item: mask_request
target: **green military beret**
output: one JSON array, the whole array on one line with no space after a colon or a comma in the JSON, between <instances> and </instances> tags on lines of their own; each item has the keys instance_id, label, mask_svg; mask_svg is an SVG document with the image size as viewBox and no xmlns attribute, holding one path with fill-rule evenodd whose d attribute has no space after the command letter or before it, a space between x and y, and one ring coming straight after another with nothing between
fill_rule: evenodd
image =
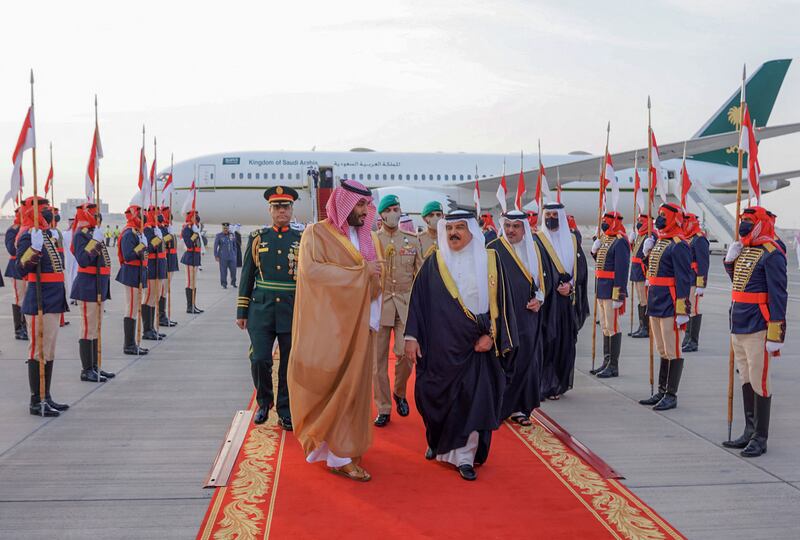
<instances>
[{"instance_id":1,"label":"green military beret","mask_svg":"<svg viewBox=\"0 0 800 540\"><path fill-rule=\"evenodd\" d=\"M437 201L430 201L424 206L421 214L423 218L435 211L442 212L443 210L441 203Z\"/></svg>"},{"instance_id":2,"label":"green military beret","mask_svg":"<svg viewBox=\"0 0 800 540\"><path fill-rule=\"evenodd\" d=\"M400 203L399 198L395 195L391 194L383 197L381 199L378 206L378 213L381 213L391 206L399 205Z\"/></svg>"}]
</instances>

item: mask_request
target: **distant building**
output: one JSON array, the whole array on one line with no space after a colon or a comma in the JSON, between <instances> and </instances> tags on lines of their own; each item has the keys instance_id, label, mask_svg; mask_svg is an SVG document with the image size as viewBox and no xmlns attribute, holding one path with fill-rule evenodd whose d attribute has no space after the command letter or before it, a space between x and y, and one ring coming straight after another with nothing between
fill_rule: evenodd
<instances>
[{"instance_id":1,"label":"distant building","mask_svg":"<svg viewBox=\"0 0 800 540\"><path fill-rule=\"evenodd\" d=\"M67 220L74 217L75 213L76 207L86 202L86 199L68 199L61 203L59 210L63 220ZM100 213L105 216L109 215L108 203L101 203L100 208Z\"/></svg>"}]
</instances>

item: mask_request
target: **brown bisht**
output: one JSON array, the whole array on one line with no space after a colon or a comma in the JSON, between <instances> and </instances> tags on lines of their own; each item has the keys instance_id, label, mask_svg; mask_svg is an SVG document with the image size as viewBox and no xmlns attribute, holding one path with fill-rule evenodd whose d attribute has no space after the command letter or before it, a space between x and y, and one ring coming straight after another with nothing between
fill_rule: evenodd
<instances>
[{"instance_id":1,"label":"brown bisht","mask_svg":"<svg viewBox=\"0 0 800 540\"><path fill-rule=\"evenodd\" d=\"M496 252L490 249L488 254L488 272L489 312L474 314L466 307L448 270L442 252L438 251L426 259L413 284L405 336L413 336L419 342L422 357L416 360L415 402L425 424L428 446L438 455L466 446L470 432L478 431L479 443L474 463L483 463L487 460L492 433L502 422L501 406L516 342L516 328L509 285ZM482 353L474 351L474 345L483 334L494 337L494 346L490 351Z\"/></svg>"},{"instance_id":2,"label":"brown bisht","mask_svg":"<svg viewBox=\"0 0 800 540\"><path fill-rule=\"evenodd\" d=\"M308 226L303 234L299 253L298 276L293 319L292 347L287 376L294 432L307 455L325 441L333 453L340 457L357 457L363 455L371 443L372 435L371 411L374 334L370 329L370 302L380 294L380 279L369 275L364 258L350 241L328 222L324 221Z\"/></svg>"}]
</instances>

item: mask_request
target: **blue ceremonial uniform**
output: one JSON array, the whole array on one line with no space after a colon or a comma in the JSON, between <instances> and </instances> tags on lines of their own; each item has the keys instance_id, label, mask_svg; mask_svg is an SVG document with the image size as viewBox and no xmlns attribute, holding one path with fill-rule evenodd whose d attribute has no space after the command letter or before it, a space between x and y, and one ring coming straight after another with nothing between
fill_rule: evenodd
<instances>
[{"instance_id":1,"label":"blue ceremonial uniform","mask_svg":"<svg viewBox=\"0 0 800 540\"><path fill-rule=\"evenodd\" d=\"M16 256L17 252L16 241L16 236L19 230L19 226L15 225L11 225L5 232L5 246L9 255L9 260L4 275L5 277L9 277L13 279L20 279L21 277L16 265Z\"/></svg>"},{"instance_id":2,"label":"blue ceremonial uniform","mask_svg":"<svg viewBox=\"0 0 800 540\"><path fill-rule=\"evenodd\" d=\"M72 242L72 250L78 265L78 272L72 285L70 298L86 302L97 302L98 289L103 301L110 299L110 275L111 261L104 242L98 242L92 238L93 228L85 227L80 230L75 231Z\"/></svg>"},{"instance_id":3,"label":"blue ceremonial uniform","mask_svg":"<svg viewBox=\"0 0 800 540\"><path fill-rule=\"evenodd\" d=\"M730 326L732 334L750 334L765 330L769 341L784 342L786 311L788 297L787 288L787 262L785 254L774 244L768 243L757 246L745 246L738 258L733 262L725 262L724 266L733 283L732 304L730 312Z\"/></svg>"},{"instance_id":4,"label":"blue ceremonial uniform","mask_svg":"<svg viewBox=\"0 0 800 540\"><path fill-rule=\"evenodd\" d=\"M647 312L649 316L662 318L688 314L690 305L689 299L691 287L694 279L691 267L691 252L687 243L679 238L663 238L658 240L648 256L648 280L650 284Z\"/></svg>"},{"instance_id":5,"label":"blue ceremonial uniform","mask_svg":"<svg viewBox=\"0 0 800 540\"><path fill-rule=\"evenodd\" d=\"M710 261L710 245L708 239L703 235L698 234L692 237L689 241L692 257L692 262L691 266L693 270L695 279L692 283L693 286L704 288L707 286Z\"/></svg>"},{"instance_id":6,"label":"blue ceremonial uniform","mask_svg":"<svg viewBox=\"0 0 800 540\"><path fill-rule=\"evenodd\" d=\"M191 266L200 266L201 262L201 243L202 241L199 234L192 231L192 226L188 224L184 224L181 234L186 250L181 259L181 263Z\"/></svg>"},{"instance_id":7,"label":"blue ceremonial uniform","mask_svg":"<svg viewBox=\"0 0 800 540\"><path fill-rule=\"evenodd\" d=\"M166 251L167 268L167 272L175 272L179 270L176 241L174 236L169 232L169 226L160 226L162 233Z\"/></svg>"},{"instance_id":8,"label":"blue ceremonial uniform","mask_svg":"<svg viewBox=\"0 0 800 540\"><path fill-rule=\"evenodd\" d=\"M56 242L49 230L43 231L44 241L41 253L35 251L31 246L31 238L30 229L21 235L17 243L17 253L21 254L16 260L17 269L21 277L27 280L32 285L27 288L22 305L22 313L29 315L34 315L38 313L37 305L36 270L37 261L40 261L41 288L43 313L51 313L60 314L67 311L67 304L64 283L63 265L57 250Z\"/></svg>"},{"instance_id":9,"label":"blue ceremonial uniform","mask_svg":"<svg viewBox=\"0 0 800 540\"><path fill-rule=\"evenodd\" d=\"M643 235L637 235L632 247L632 251L635 256L631 259L630 276L630 281L635 282L642 282L646 280L646 270L644 250L643 244L648 235L645 234ZM657 235L654 233L650 233L653 240L657 240Z\"/></svg>"},{"instance_id":10,"label":"blue ceremonial uniform","mask_svg":"<svg viewBox=\"0 0 800 540\"><path fill-rule=\"evenodd\" d=\"M147 251L147 278L151 280L159 280L166 279L167 270L166 257L163 240L156 235L155 231L155 227L145 226L143 233L148 242Z\"/></svg>"},{"instance_id":11,"label":"blue ceremonial uniform","mask_svg":"<svg viewBox=\"0 0 800 540\"><path fill-rule=\"evenodd\" d=\"M140 282L143 287L147 288L147 276L141 267L143 258L146 254L146 246L140 242L138 235L134 229L125 227L120 235L117 248L120 262L120 268L116 277L117 281L128 287L133 287L138 288Z\"/></svg>"},{"instance_id":12,"label":"blue ceremonial uniform","mask_svg":"<svg viewBox=\"0 0 800 540\"><path fill-rule=\"evenodd\" d=\"M220 272L220 282L223 287L227 287L227 278L229 272L231 281L232 286L236 287L237 250L235 237L233 233L228 233L220 232L215 236L214 247L214 257L218 259Z\"/></svg>"},{"instance_id":13,"label":"blue ceremonial uniform","mask_svg":"<svg viewBox=\"0 0 800 540\"><path fill-rule=\"evenodd\" d=\"M597 293L598 299L608 299L622 301L627 297L628 272L630 256L630 246L623 233L613 237L603 235L601 239L601 245L594 257L596 261Z\"/></svg>"}]
</instances>

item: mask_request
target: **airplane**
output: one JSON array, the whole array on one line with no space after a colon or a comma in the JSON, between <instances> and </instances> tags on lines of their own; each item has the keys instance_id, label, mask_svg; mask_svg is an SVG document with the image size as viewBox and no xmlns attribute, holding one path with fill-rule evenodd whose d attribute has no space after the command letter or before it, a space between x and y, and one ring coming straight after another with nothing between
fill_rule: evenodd
<instances>
[{"instance_id":1,"label":"airplane","mask_svg":"<svg viewBox=\"0 0 800 540\"><path fill-rule=\"evenodd\" d=\"M264 189L278 184L294 187L301 195L295 205L294 218L301 223L318 219L323 211L321 186L334 187L339 179L356 179L372 189L376 199L388 194L398 195L404 212L416 217L427 202L438 199L447 208L474 208L473 191L476 178L480 186L482 208L498 210L499 204L495 196L503 169L507 163L508 207L512 209L519 173L512 170L522 157L527 195L524 199L526 209L536 208L531 201L538 171L538 156L514 154L414 153L377 152L367 148L355 148L347 152L297 151L263 151L229 152L207 155L176 163L173 170L174 208L180 209L195 178L197 189L197 209L205 222L231 221L249 225L262 224L269 219L262 196ZM687 155L687 169L693 182L703 185L718 203L725 204L736 199L740 89L736 89L731 96L689 140L659 145L662 174L672 181L679 177L683 153ZM603 157L580 152L564 155L541 155L550 190L554 198L556 179L560 180L563 200L579 224L590 224L597 220L599 172ZM800 131L800 123L766 127L791 59L767 61L751 74L745 85L747 102L759 141ZM621 192L619 210L630 220L633 204L633 164L638 159L642 184L646 186L647 148L611 154ZM762 192L767 193L790 185L788 179L800 176L800 170L761 175ZM155 179L163 184L170 170L162 169Z\"/></svg>"}]
</instances>

